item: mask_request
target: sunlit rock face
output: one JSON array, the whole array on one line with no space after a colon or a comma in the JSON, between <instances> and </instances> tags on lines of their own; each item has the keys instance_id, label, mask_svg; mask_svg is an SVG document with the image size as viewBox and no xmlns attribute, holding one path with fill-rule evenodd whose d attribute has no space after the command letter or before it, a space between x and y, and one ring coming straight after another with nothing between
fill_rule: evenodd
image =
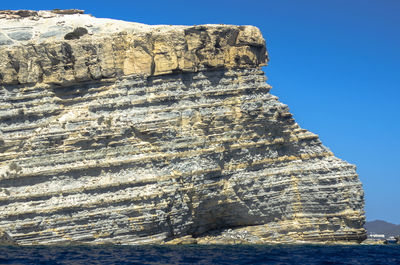
<instances>
[{"instance_id":1,"label":"sunlit rock face","mask_svg":"<svg viewBox=\"0 0 400 265\"><path fill-rule=\"evenodd\" d=\"M331 151L322 145L317 135L299 127L288 108L269 92L270 88L260 67L266 64L268 58L264 39L257 28L250 26L213 25L191 26L152 26L115 20L94 18L77 10L51 11L0 11L0 179L0 242L24 245L37 244L101 243L135 244L312 242L325 241L362 241L365 237L362 187L353 165L334 157Z\"/></svg>"}]
</instances>

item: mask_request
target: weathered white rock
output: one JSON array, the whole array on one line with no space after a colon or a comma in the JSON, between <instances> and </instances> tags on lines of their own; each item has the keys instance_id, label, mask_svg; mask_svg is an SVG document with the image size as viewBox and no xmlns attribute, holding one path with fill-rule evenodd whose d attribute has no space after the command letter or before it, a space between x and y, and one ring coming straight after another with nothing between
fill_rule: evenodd
<instances>
[{"instance_id":1,"label":"weathered white rock","mask_svg":"<svg viewBox=\"0 0 400 265\"><path fill-rule=\"evenodd\" d=\"M354 166L337 158L319 141L318 136L300 128L286 106L269 93L270 88L260 67L267 61L265 42L257 28L250 26L207 25L197 26L154 26L92 17L77 11L14 11L0 12L0 81L0 241L20 244L99 243L141 244L154 243L248 243L334 241L362 241L365 237L362 187Z\"/></svg>"}]
</instances>

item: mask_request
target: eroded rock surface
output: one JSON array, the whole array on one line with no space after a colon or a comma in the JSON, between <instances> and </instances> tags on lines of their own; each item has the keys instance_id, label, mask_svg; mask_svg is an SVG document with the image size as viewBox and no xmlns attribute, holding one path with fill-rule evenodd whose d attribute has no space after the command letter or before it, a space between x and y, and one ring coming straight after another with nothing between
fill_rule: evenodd
<instances>
[{"instance_id":1,"label":"eroded rock surface","mask_svg":"<svg viewBox=\"0 0 400 265\"><path fill-rule=\"evenodd\" d=\"M267 62L265 41L257 28L250 26L211 25L193 26L153 26L107 19L99 19L73 11L0 12L0 193L0 240L24 245L35 244L102 243L133 244L160 243L257 243L280 242L360 241L365 239L363 202L363 191L354 166L335 157L320 141L318 136L299 127L286 106L269 93L270 88L260 67Z\"/></svg>"}]
</instances>

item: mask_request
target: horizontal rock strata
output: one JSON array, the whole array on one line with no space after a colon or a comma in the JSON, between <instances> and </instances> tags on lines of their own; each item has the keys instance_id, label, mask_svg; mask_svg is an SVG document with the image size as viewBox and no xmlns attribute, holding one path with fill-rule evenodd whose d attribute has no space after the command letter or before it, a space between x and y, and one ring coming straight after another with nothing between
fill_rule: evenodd
<instances>
[{"instance_id":1,"label":"horizontal rock strata","mask_svg":"<svg viewBox=\"0 0 400 265\"><path fill-rule=\"evenodd\" d=\"M183 72L195 72L199 70L214 68L255 67L264 65L266 61L266 53L265 42L259 30L251 26L206 25L200 26L147 26L142 24L114 21L106 19L96 19L92 17L83 15L74 15L66 16L53 14L54 17L40 19L33 21L26 19L2 20L6 24L0 27L0 58L0 85L46 83L50 84L67 85L73 83L136 74L150 76Z\"/></svg>"},{"instance_id":2,"label":"horizontal rock strata","mask_svg":"<svg viewBox=\"0 0 400 265\"><path fill-rule=\"evenodd\" d=\"M96 18L75 12L31 11L36 13L18 17L13 13L0 14L0 71L0 241L24 245L38 244L101 243L129 244L168 243L258 243L281 242L362 241L365 237L363 202L363 191L354 166L335 157L320 141L317 135L300 128L285 105L269 92L270 88L260 67L267 61L265 43L258 29L250 26L205 25L201 26L154 26Z\"/></svg>"}]
</instances>

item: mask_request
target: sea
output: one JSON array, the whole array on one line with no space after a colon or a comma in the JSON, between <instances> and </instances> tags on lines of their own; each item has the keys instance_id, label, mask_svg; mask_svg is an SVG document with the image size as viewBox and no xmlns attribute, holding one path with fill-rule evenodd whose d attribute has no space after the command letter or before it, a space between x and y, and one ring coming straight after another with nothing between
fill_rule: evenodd
<instances>
[{"instance_id":1,"label":"sea","mask_svg":"<svg viewBox=\"0 0 400 265\"><path fill-rule=\"evenodd\" d=\"M400 245L231 245L227 246L215 245L148 246L126 246L104 245L102 246L31 246L27 247L5 246L0 246L0 264L128 264L333 264L400 264Z\"/></svg>"}]
</instances>

